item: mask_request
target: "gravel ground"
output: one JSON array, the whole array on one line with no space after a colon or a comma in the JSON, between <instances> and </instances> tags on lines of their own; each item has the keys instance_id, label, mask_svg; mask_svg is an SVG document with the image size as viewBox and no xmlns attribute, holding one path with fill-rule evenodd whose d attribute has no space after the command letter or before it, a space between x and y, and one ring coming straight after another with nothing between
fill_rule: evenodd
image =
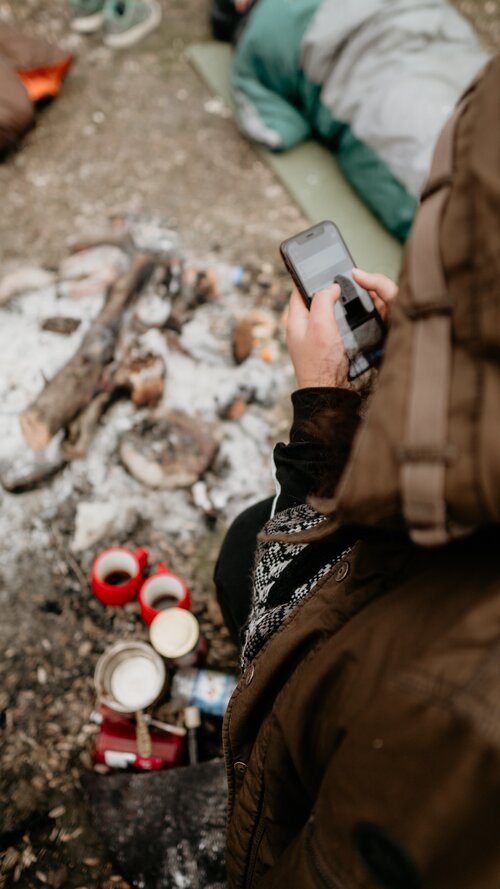
<instances>
[{"instance_id":1,"label":"gravel ground","mask_svg":"<svg viewBox=\"0 0 500 889\"><path fill-rule=\"evenodd\" d=\"M189 64L184 51L191 42L208 38L204 7L193 0L162 1L164 16L161 28L136 48L117 54L103 46L98 37L80 38L69 31L65 0L0 0L0 15L33 34L55 41L75 54L75 62L61 96L39 115L37 127L25 138L22 149L0 165L3 211L0 223L0 248L4 270L27 263L56 267L67 252L67 237L84 238L108 227L108 214L117 209L162 216L177 226L184 246L194 254L247 265L276 261L276 244L305 224L302 214L222 112ZM25 547L6 565L0 597L5 609L0 645L5 653L0 666L0 702L2 741L0 785L4 803L0 820L0 886L120 887L125 884L114 870L87 815L79 788L81 770L90 767L91 728L86 721L93 704L91 679L98 654L114 639L142 633L135 608L112 614L92 600L67 547L74 528L74 500L55 515L52 541L45 540L46 524L42 519L37 529L46 542L41 547L33 524L26 533ZM138 540L151 548L153 559L167 558L191 585L197 614L211 644L210 665L224 669L236 667L235 652L222 627L213 599L206 597L222 531L219 526L199 545L187 542L171 550L159 530L138 523L132 536L115 541L135 548ZM219 724L205 720L206 755L220 751ZM91 551L82 562L88 571Z\"/></svg>"},{"instance_id":2,"label":"gravel ground","mask_svg":"<svg viewBox=\"0 0 500 889\"><path fill-rule=\"evenodd\" d=\"M162 215L176 221L183 243L197 255L217 254L223 261L247 264L276 261L276 244L306 223L297 207L210 97L185 58L187 44L207 37L204 8L194 0L165 0L162 28L133 50L116 54L101 45L98 37L83 39L69 33L65 0L0 0L0 13L29 32L55 40L75 53L76 61L60 98L40 114L38 126L25 140L22 149L0 165L1 204L0 241L4 267L38 263L57 266L65 254L68 235L83 237L107 226L108 211L118 208ZM138 625L133 608L111 615L88 596L87 586L67 546L74 526L74 502L59 507L48 539L45 526L34 522L22 548L18 544L0 582L0 600L3 606L0 673L1 789L3 804L0 819L0 886L125 889L126 883L113 868L88 817L79 788L80 772L91 765L89 750L91 730L86 721L93 702L90 680L96 657L110 639L135 632ZM148 525L140 542L151 546L155 555L175 559L174 565L192 584L197 611L207 633L217 640L212 650L213 666L235 667L235 653L222 628L214 602L207 596L208 582L222 531L218 527L197 547L187 541L172 553L162 536ZM500 48L500 0L456 0L456 4L474 23L487 48ZM207 724L206 750L217 750L218 727ZM119 542L135 546L141 531L140 524Z\"/></svg>"},{"instance_id":3,"label":"gravel ground","mask_svg":"<svg viewBox=\"0 0 500 889\"><path fill-rule=\"evenodd\" d=\"M0 167L0 187L4 200L0 236L5 259L26 259L27 248L32 259L55 262L61 258L68 232L85 235L104 225L109 208L148 209L176 218L185 243L202 254L216 247L229 259L240 262L242 255L276 260L276 244L299 227L304 219L266 166L238 134L233 124L207 102L211 97L186 59L186 46L207 37L204 7L194 0L165 1L162 27L135 48L118 54L107 48L95 37L85 39L69 33L65 0L48 0L44 3L17 0L0 6L12 11L11 18L32 32L49 37L75 53L76 61L60 98L39 117L39 125L25 140L23 150Z\"/></svg>"}]
</instances>

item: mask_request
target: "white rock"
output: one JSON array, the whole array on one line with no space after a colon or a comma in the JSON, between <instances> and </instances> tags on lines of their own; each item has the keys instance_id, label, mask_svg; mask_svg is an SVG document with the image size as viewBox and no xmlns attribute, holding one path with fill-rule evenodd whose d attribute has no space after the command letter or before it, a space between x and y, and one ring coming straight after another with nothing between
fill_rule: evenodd
<instances>
[{"instance_id":1,"label":"white rock","mask_svg":"<svg viewBox=\"0 0 500 889\"><path fill-rule=\"evenodd\" d=\"M117 511L114 503L85 502L78 505L75 524L75 533L71 545L72 552L84 551L100 540L113 529Z\"/></svg>"},{"instance_id":2,"label":"white rock","mask_svg":"<svg viewBox=\"0 0 500 889\"><path fill-rule=\"evenodd\" d=\"M194 504L200 509L205 512L210 512L212 508L212 504L208 494L206 483L204 481L200 480L192 486L191 491Z\"/></svg>"},{"instance_id":3,"label":"white rock","mask_svg":"<svg viewBox=\"0 0 500 889\"><path fill-rule=\"evenodd\" d=\"M95 502L82 502L78 505L75 523L75 533L71 545L71 551L78 552L88 549L108 535L116 537L130 530L136 518L136 511L130 503L123 503L123 501L103 502L93 501Z\"/></svg>"},{"instance_id":4,"label":"white rock","mask_svg":"<svg viewBox=\"0 0 500 889\"><path fill-rule=\"evenodd\" d=\"M229 118L231 115L231 111L222 98L215 97L205 101L204 106L205 111L212 115L224 118Z\"/></svg>"}]
</instances>

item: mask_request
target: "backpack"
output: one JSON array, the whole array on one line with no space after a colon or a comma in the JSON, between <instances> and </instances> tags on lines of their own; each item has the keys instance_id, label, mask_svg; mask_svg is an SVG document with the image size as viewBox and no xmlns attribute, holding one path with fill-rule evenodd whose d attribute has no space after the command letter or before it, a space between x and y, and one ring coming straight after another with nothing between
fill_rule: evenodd
<instances>
[{"instance_id":1,"label":"backpack","mask_svg":"<svg viewBox=\"0 0 500 889\"><path fill-rule=\"evenodd\" d=\"M465 93L440 136L422 198L404 254L400 288L379 379L335 496L335 519L342 524L405 527L414 543L435 547L500 518L500 55L490 62ZM332 504L323 503L324 512L332 512ZM322 508L317 497L313 505Z\"/></svg>"}]
</instances>

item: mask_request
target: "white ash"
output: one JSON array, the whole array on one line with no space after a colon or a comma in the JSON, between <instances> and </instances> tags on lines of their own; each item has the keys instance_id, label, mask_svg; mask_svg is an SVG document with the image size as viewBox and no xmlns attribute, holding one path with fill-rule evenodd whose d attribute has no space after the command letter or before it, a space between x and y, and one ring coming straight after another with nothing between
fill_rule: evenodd
<instances>
[{"instance_id":1,"label":"white ash","mask_svg":"<svg viewBox=\"0 0 500 889\"><path fill-rule=\"evenodd\" d=\"M156 327L152 327L137 338L142 354L148 354L157 356L162 359L166 367L168 366L170 353L165 337Z\"/></svg>"},{"instance_id":2,"label":"white ash","mask_svg":"<svg viewBox=\"0 0 500 889\"><path fill-rule=\"evenodd\" d=\"M199 308L194 319L183 326L181 338L181 343L191 356L201 362L218 365L222 363L229 363L230 353L230 335L227 317L214 317L213 306L207 305Z\"/></svg>"},{"instance_id":3,"label":"white ash","mask_svg":"<svg viewBox=\"0 0 500 889\"><path fill-rule=\"evenodd\" d=\"M1 310L0 341L0 367L1 417L24 409L32 398L44 386L44 379L50 379L73 355L102 305L101 298L83 299L77 302L59 296L55 285L23 296ZM75 332L65 337L40 329L43 319L54 315L62 315L80 320L81 324ZM0 456L4 454L5 438L10 430L1 425Z\"/></svg>"},{"instance_id":4,"label":"white ash","mask_svg":"<svg viewBox=\"0 0 500 889\"><path fill-rule=\"evenodd\" d=\"M162 328L166 323L170 315L172 305L171 300L156 293L147 293L137 301L135 308L134 314L137 319L146 326Z\"/></svg>"},{"instance_id":5,"label":"white ash","mask_svg":"<svg viewBox=\"0 0 500 889\"><path fill-rule=\"evenodd\" d=\"M236 366L223 363L217 364L193 360L185 355L170 352L167 362L167 387L164 399L170 407L183 409L189 404L191 410L199 412L208 417L214 416L233 402L236 398L252 399L262 406L270 406L285 393L283 368L275 364L270 366L256 356L252 356L241 365Z\"/></svg>"},{"instance_id":6,"label":"white ash","mask_svg":"<svg viewBox=\"0 0 500 889\"><path fill-rule=\"evenodd\" d=\"M224 514L229 522L244 508L257 500L270 496L273 492L273 486L271 468L271 454L272 448L270 431L266 420L261 416L256 407L251 406L237 423L225 423L225 433L214 468L217 476L217 481L210 492L210 498L214 507Z\"/></svg>"},{"instance_id":7,"label":"white ash","mask_svg":"<svg viewBox=\"0 0 500 889\"><path fill-rule=\"evenodd\" d=\"M215 463L194 498L190 490L147 490L127 473L119 461L118 448L122 435L151 413L126 401L118 402L105 414L86 457L68 464L57 476L37 490L18 495L1 492L0 533L9 543L0 556L0 570L6 579L27 547L34 552L53 546L53 532L61 510L73 505L73 522L78 526L78 504L108 504L110 514L128 518L105 521L104 506L89 547L95 544L97 536L118 542L138 520L147 522L172 542L198 538L206 533L205 514L208 504L220 514L223 522L228 522L246 505L272 492L271 452L279 411L285 414L290 383L289 362L281 349L275 362L266 363L255 353L237 367L231 354L231 334L235 319L252 310L248 295L235 289L233 268L216 264L219 298L197 308L192 321L185 325L179 342L188 354L168 347L165 333L154 326L135 339L140 347L163 358L166 368L166 386L161 407L180 409L217 425L222 443ZM98 279L100 262L108 268L129 259L117 248L97 248L69 258L59 269L59 283L19 296L0 310L0 463L34 459L21 436L18 415L76 351L103 303L101 296L90 296L74 300L67 296L70 281ZM75 332L65 337L40 329L44 318L55 315L74 317L82 322ZM165 252L177 246L175 237L157 226L142 227L137 223L143 243L156 240ZM225 409L239 397L251 404L237 421L219 420ZM85 534L72 526L73 544L80 554L85 552ZM158 323L161 301L153 296L151 323ZM56 455L59 442L56 437L42 457ZM215 267L197 258L194 268ZM147 319L146 306L142 306L141 323ZM61 281L62 270L71 277ZM277 344L276 337L263 345Z\"/></svg>"}]
</instances>

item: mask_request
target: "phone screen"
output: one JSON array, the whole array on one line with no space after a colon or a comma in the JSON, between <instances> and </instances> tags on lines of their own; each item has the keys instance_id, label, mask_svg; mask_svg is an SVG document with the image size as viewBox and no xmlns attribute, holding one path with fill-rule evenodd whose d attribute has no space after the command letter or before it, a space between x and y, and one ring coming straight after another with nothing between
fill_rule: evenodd
<instances>
[{"instance_id":1,"label":"phone screen","mask_svg":"<svg viewBox=\"0 0 500 889\"><path fill-rule=\"evenodd\" d=\"M330 222L324 222L286 241L282 246L282 253L294 276L304 297L310 302L316 292L338 282L342 295L335 307L337 321L349 360L349 377L353 379L378 362L383 354L384 325L368 293L355 282L352 276L353 260L336 226Z\"/></svg>"}]
</instances>

